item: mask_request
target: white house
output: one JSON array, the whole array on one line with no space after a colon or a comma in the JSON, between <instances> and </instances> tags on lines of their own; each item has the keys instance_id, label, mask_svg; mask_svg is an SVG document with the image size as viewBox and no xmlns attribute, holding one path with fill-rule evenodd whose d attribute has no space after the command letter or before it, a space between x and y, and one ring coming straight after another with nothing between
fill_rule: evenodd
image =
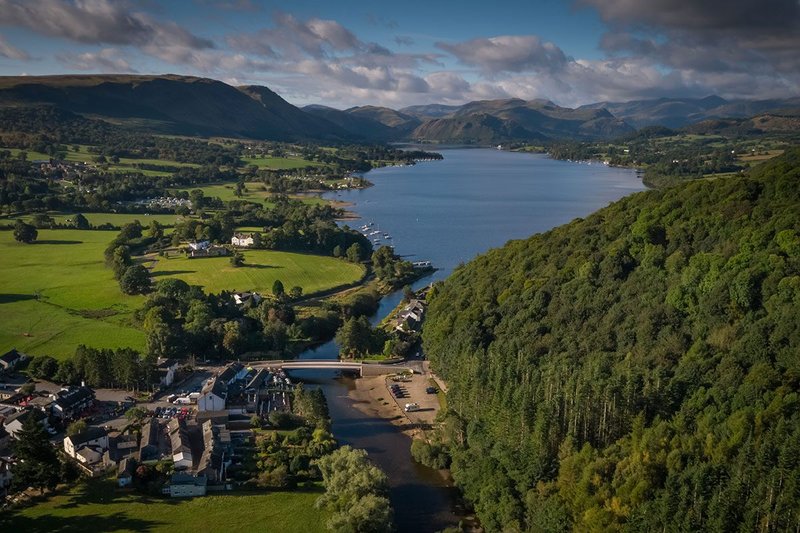
<instances>
[{"instance_id":1,"label":"white house","mask_svg":"<svg viewBox=\"0 0 800 533\"><path fill-rule=\"evenodd\" d=\"M239 247L250 247L254 245L254 237L252 233L235 233L231 240L231 245Z\"/></svg>"},{"instance_id":2,"label":"white house","mask_svg":"<svg viewBox=\"0 0 800 533\"><path fill-rule=\"evenodd\" d=\"M53 401L52 410L53 415L64 420L76 417L84 410L93 405L95 399L95 395L92 389L84 386L64 388L50 396Z\"/></svg>"},{"instance_id":3,"label":"white house","mask_svg":"<svg viewBox=\"0 0 800 533\"><path fill-rule=\"evenodd\" d=\"M109 449L109 439L106 431L102 428L90 427L84 432L77 435L66 437L63 442L64 449L67 455L77 460L86 464L91 464L102 461L103 453Z\"/></svg>"},{"instance_id":4,"label":"white house","mask_svg":"<svg viewBox=\"0 0 800 533\"><path fill-rule=\"evenodd\" d=\"M220 411L225 409L227 396L227 383L218 377L213 377L207 381L201 392L197 400L198 411Z\"/></svg>"},{"instance_id":5,"label":"white house","mask_svg":"<svg viewBox=\"0 0 800 533\"><path fill-rule=\"evenodd\" d=\"M177 470L184 470L192 468L193 464L193 457L187 429L184 421L173 417L168 424L168 431L171 444L174 467Z\"/></svg>"},{"instance_id":6,"label":"white house","mask_svg":"<svg viewBox=\"0 0 800 533\"><path fill-rule=\"evenodd\" d=\"M34 416L39 424L47 429L49 427L47 414L38 409L29 408L24 410L16 412L5 419L3 423L3 426L7 433L12 437L21 429L27 416Z\"/></svg>"},{"instance_id":7,"label":"white house","mask_svg":"<svg viewBox=\"0 0 800 533\"><path fill-rule=\"evenodd\" d=\"M188 243L190 250L195 251L206 250L211 246L211 242L207 240L203 240L205 241L193 242Z\"/></svg>"},{"instance_id":8,"label":"white house","mask_svg":"<svg viewBox=\"0 0 800 533\"><path fill-rule=\"evenodd\" d=\"M196 477L186 473L176 472L171 477L169 485L163 489L164 494L168 494L172 497L185 497L202 496L206 495L207 485L207 479L203 476Z\"/></svg>"},{"instance_id":9,"label":"white house","mask_svg":"<svg viewBox=\"0 0 800 533\"><path fill-rule=\"evenodd\" d=\"M0 356L0 371L5 371L9 372L14 370L18 365L28 359L27 355L14 349L13 349Z\"/></svg>"},{"instance_id":10,"label":"white house","mask_svg":"<svg viewBox=\"0 0 800 533\"><path fill-rule=\"evenodd\" d=\"M168 359L160 358L157 363L157 370L159 377L159 382L162 387L170 387L174 381L175 376L178 366L178 361L173 359Z\"/></svg>"},{"instance_id":11,"label":"white house","mask_svg":"<svg viewBox=\"0 0 800 533\"><path fill-rule=\"evenodd\" d=\"M243 305L252 300L254 304L258 305L263 299L261 295L255 292L243 292L241 293L234 293L233 296L236 305Z\"/></svg>"}]
</instances>

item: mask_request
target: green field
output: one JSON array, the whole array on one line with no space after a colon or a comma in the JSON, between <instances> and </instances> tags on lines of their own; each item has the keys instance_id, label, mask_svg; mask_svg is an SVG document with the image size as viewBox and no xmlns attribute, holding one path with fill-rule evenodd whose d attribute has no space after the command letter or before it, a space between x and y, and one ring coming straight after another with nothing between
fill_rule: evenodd
<instances>
[{"instance_id":1,"label":"green field","mask_svg":"<svg viewBox=\"0 0 800 533\"><path fill-rule=\"evenodd\" d=\"M10 230L0 232L0 341L0 351L16 348L34 355L51 355L58 358L70 357L79 343L101 348L132 347L140 350L144 348L144 334L130 325L131 313L143 303L144 296L127 296L122 293L110 270L104 267L103 251L116 234L112 231L39 230L38 242L30 245L16 243ZM228 257L191 259L181 256L173 259L157 258L153 272L153 280L176 277L215 293L224 290L254 290L269 294L275 279L281 279L287 291L295 285L302 286L305 295L358 281L364 275L363 267L330 257L261 250L244 251L245 266L238 268L231 267Z\"/></svg>"},{"instance_id":2,"label":"green field","mask_svg":"<svg viewBox=\"0 0 800 533\"><path fill-rule=\"evenodd\" d=\"M326 512L314 509L314 503L322 492L319 488L289 492L251 493L226 493L182 500L155 498L118 490L111 481L89 481L65 493L51 497L33 506L16 511L3 511L0 515L0 531L33 533L38 532L143 532L198 532L207 531L301 533L325 531Z\"/></svg>"},{"instance_id":3,"label":"green field","mask_svg":"<svg viewBox=\"0 0 800 533\"><path fill-rule=\"evenodd\" d=\"M139 213L82 213L92 225L98 225L109 223L115 226L122 226L123 224L138 220L146 228L153 219L165 226L172 226L183 217L172 214L154 214L146 215ZM63 223L74 216L74 213L57 213L52 212L46 213L59 223ZM4 217L0 219L6 223L12 223L19 218L26 220L32 219L32 215L24 215L20 217Z\"/></svg>"},{"instance_id":4,"label":"green field","mask_svg":"<svg viewBox=\"0 0 800 533\"><path fill-rule=\"evenodd\" d=\"M103 251L114 236L115 232L68 230L40 230L38 243L29 245L17 243L10 231L0 232L0 318L0 352L15 347L33 354L47 354L59 357L73 355L76 345L83 343L97 347L113 347L129 346L140 349L144 348L144 335L126 324L132 311L141 304L143 298L122 295L111 271L104 267Z\"/></svg>"},{"instance_id":5,"label":"green field","mask_svg":"<svg viewBox=\"0 0 800 533\"><path fill-rule=\"evenodd\" d=\"M241 160L245 165L252 165L256 166L260 169L270 169L274 170L303 168L309 166L322 166L317 162L308 160L298 157L242 157Z\"/></svg>"},{"instance_id":6,"label":"green field","mask_svg":"<svg viewBox=\"0 0 800 533\"><path fill-rule=\"evenodd\" d=\"M180 278L190 284L202 286L206 292L218 292L222 290L253 291L269 294L275 280L281 280L287 290L296 285L302 287L305 295L356 282L363 276L365 270L362 266L331 257L264 250L248 250L243 252L245 259L244 267L231 267L229 257L218 257L194 259L179 257L168 259L159 257L152 271L154 279L164 276Z\"/></svg>"},{"instance_id":7,"label":"green field","mask_svg":"<svg viewBox=\"0 0 800 533\"><path fill-rule=\"evenodd\" d=\"M171 160L124 158L120 158L118 163L108 162L110 172L139 172L144 175L153 176L167 176L182 167L199 167L200 165L192 163L184 163ZM65 155L65 160L71 162L84 162L94 164L94 159L96 155L89 152L87 145L78 145L78 151L73 151L72 145L68 145L68 149ZM28 161L41 160L47 160L50 156L40 152L15 148L1 148L10 150L15 157L19 152L26 152ZM134 165L138 163L168 166L175 168L172 172L168 172L159 170L148 170L136 168Z\"/></svg>"},{"instance_id":8,"label":"green field","mask_svg":"<svg viewBox=\"0 0 800 533\"><path fill-rule=\"evenodd\" d=\"M270 207L274 205L269 199L273 194L265 190L263 183L257 182L245 182L245 190L240 198L235 195L235 183L221 183L185 189L177 189L180 191L188 191L199 189L203 191L206 197L216 197L225 202L237 200L243 200L260 203L264 202L266 206ZM314 204L323 204L329 202L317 196L295 195L291 195L292 199L297 199L305 203Z\"/></svg>"}]
</instances>

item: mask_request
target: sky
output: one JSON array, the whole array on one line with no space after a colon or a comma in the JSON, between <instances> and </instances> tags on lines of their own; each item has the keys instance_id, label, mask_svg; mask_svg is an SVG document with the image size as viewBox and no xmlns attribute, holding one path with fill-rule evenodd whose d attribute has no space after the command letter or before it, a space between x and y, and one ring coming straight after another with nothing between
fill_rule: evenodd
<instances>
[{"instance_id":1,"label":"sky","mask_svg":"<svg viewBox=\"0 0 800 533\"><path fill-rule=\"evenodd\" d=\"M548 0L460 1L302 0L0 0L0 76L82 73L170 73L210 77L234 85L265 84L296 105L321 104L339 108L371 104L397 108L417 104L459 104L474 100L505 98L546 99L567 107L602 101L623 101L661 97L702 97L714 94L733 99L783 98L800 95L800 0Z\"/></svg>"}]
</instances>

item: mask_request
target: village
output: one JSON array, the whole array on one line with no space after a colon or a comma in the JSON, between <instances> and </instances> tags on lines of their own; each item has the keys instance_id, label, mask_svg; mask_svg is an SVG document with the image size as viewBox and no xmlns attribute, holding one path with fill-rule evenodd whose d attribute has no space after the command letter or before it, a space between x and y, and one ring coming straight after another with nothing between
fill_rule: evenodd
<instances>
[{"instance_id":1,"label":"village","mask_svg":"<svg viewBox=\"0 0 800 533\"><path fill-rule=\"evenodd\" d=\"M256 428L275 426L278 419L293 412L293 394L297 386L280 364L300 368L336 368L337 361L278 362L277 368L271 362L229 363L190 368L174 360L159 360L157 366L158 388L154 395L115 389L92 389L86 386L62 386L42 380L32 381L18 371L30 358L16 349L0 355L0 494L10 503L22 502L30 495L9 493L14 470L13 443L27 418L32 417L49 434L51 443L86 479L113 476L119 489L131 489L136 477L147 476L163 497L178 498L203 496L211 492L233 490L241 485L243 478L230 472L250 460ZM384 365L367 365L359 372L385 381L385 390L390 392L398 411L403 412L412 425L430 425L439 407L425 364L420 360L409 360L401 368ZM425 309L418 299L402 306L394 322L397 328L408 329L417 327Z\"/></svg>"}]
</instances>

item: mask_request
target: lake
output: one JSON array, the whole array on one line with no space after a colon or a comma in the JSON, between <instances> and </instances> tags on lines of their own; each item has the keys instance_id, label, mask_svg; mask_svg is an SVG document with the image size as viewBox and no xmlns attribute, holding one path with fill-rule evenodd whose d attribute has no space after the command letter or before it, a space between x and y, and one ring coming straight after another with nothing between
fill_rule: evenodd
<instances>
[{"instance_id":1,"label":"lake","mask_svg":"<svg viewBox=\"0 0 800 533\"><path fill-rule=\"evenodd\" d=\"M524 238L587 215L626 195L645 189L635 171L593 164L558 161L543 155L508 152L489 149L456 148L440 150L445 160L420 163L414 166L381 168L369 172L367 178L375 184L372 188L325 193L326 198L349 202L362 220L346 222L355 228L372 221L375 230L380 230L382 243L394 245L396 253L412 260L429 260L440 270L414 284L417 288L446 277L457 265L510 240ZM296 377L320 384L329 403L334 436L342 443L367 450L371 457L389 476L391 498L399 531L436 531L458 522L457 493L443 484L437 472L416 464L410 458L410 440L386 420L371 417L354 408L347 394L352 386L351 380L315 372L297 372ZM338 346L332 341L300 354L301 358L338 358ZM403 295L398 292L384 298L372 322L377 323L397 306ZM392 239L382 239L384 231Z\"/></svg>"}]
</instances>

